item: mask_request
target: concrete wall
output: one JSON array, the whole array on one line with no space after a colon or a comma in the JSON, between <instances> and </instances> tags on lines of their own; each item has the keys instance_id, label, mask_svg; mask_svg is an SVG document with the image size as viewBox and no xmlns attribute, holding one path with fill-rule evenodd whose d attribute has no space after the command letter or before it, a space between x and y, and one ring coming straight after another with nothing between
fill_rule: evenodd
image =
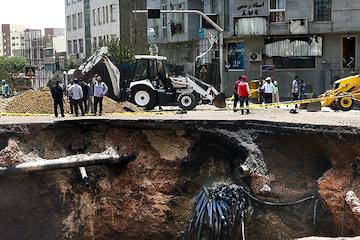
<instances>
[{"instance_id":1,"label":"concrete wall","mask_svg":"<svg viewBox=\"0 0 360 240\"><path fill-rule=\"evenodd\" d=\"M138 9L147 9L147 4L146 0L120 0L120 40L127 42L132 45L135 49L138 54L143 54L148 52L147 33L147 18L146 14L136 14L132 13L133 10Z\"/></svg>"}]
</instances>

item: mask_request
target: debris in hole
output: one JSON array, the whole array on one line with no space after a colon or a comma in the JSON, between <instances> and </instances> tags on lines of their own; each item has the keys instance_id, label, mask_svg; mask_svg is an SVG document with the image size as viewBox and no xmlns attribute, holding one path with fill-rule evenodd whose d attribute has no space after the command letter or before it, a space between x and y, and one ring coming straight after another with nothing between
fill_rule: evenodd
<instances>
[{"instance_id":1,"label":"debris in hole","mask_svg":"<svg viewBox=\"0 0 360 240\"><path fill-rule=\"evenodd\" d=\"M192 216L189 227L184 238L185 240L192 239L196 235L198 240L202 239L202 236L207 236L209 240L224 239L241 239L245 240L245 216L251 200L253 200L259 203L270 206L286 206L295 205L315 199L313 222L316 223L317 206L318 202L315 196L306 197L297 201L284 203L276 203L264 201L252 195L242 187L234 184L228 186L224 185L210 188L204 186L201 192L196 197ZM204 228L208 225L208 229Z\"/></svg>"}]
</instances>

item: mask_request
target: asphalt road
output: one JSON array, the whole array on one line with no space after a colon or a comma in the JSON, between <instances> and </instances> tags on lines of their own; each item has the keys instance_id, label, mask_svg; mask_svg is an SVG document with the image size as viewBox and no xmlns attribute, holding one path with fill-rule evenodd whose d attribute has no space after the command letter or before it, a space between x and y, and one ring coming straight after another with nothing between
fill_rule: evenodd
<instances>
[{"instance_id":1,"label":"asphalt road","mask_svg":"<svg viewBox=\"0 0 360 240\"><path fill-rule=\"evenodd\" d=\"M218 110L214 108L201 108L194 111L190 111L185 114L179 114L176 109L167 109L161 112L127 113L111 114L99 117L99 116L76 117L68 115L64 118L56 118L51 115L31 116L0 116L0 125L15 124L44 123L55 123L58 121L71 120L78 121L82 121L86 119L107 119L123 121L130 120L146 120L150 121L155 120L175 120L182 121L199 120L212 121L216 120L227 121L240 121L253 120L275 122L279 122L299 124L324 125L337 126L346 126L360 128L360 111L354 110L347 112L334 112L327 108L323 108L321 112L310 113L300 109L298 114L291 114L289 109L285 108L279 109L262 109L252 110L251 115L243 115L239 112L235 113L232 111Z\"/></svg>"}]
</instances>

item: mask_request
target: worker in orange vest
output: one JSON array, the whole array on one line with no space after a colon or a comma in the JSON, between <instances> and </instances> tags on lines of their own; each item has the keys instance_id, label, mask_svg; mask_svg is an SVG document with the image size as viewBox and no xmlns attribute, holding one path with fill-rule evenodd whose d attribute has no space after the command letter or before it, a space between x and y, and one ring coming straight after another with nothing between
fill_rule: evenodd
<instances>
[{"instance_id":1,"label":"worker in orange vest","mask_svg":"<svg viewBox=\"0 0 360 240\"><path fill-rule=\"evenodd\" d=\"M247 78L246 76L242 76L238 85L238 94L240 102L240 104L241 110L243 115L244 113L244 104L246 104L246 113L250 115L249 104L250 88L248 83L247 82Z\"/></svg>"}]
</instances>

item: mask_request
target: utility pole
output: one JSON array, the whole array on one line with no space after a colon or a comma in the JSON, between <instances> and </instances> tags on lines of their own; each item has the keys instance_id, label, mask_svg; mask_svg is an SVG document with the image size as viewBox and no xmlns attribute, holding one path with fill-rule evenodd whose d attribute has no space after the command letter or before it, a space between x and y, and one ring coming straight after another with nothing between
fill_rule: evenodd
<instances>
[{"instance_id":1,"label":"utility pole","mask_svg":"<svg viewBox=\"0 0 360 240\"><path fill-rule=\"evenodd\" d=\"M219 25L214 22L204 13L198 10L160 10L160 13L168 13L166 14L176 13L193 14L201 16L219 32L219 57L220 77L221 81L220 88L220 92L224 92L224 70L223 66L224 58L223 48L224 36L224 30ZM133 10L133 13L148 13L148 10Z\"/></svg>"}]
</instances>

